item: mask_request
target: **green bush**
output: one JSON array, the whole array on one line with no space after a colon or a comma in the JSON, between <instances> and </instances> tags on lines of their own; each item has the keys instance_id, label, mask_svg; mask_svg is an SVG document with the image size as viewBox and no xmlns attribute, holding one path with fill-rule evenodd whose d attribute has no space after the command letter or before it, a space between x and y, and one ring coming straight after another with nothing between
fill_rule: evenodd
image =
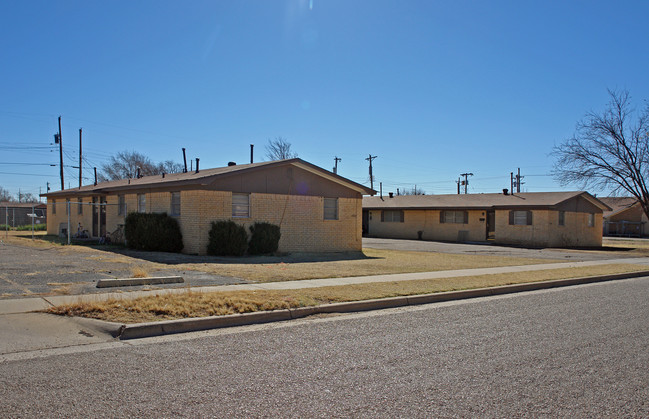
<instances>
[{"instance_id":1,"label":"green bush","mask_svg":"<svg viewBox=\"0 0 649 419\"><path fill-rule=\"evenodd\" d=\"M7 230L12 230L12 227L6 224L0 224L0 230L4 231Z\"/></svg>"},{"instance_id":2,"label":"green bush","mask_svg":"<svg viewBox=\"0 0 649 419\"><path fill-rule=\"evenodd\" d=\"M253 255L273 253L277 251L281 234L279 226L265 222L257 222L250 226L251 238L248 247L248 253Z\"/></svg>"},{"instance_id":3,"label":"green bush","mask_svg":"<svg viewBox=\"0 0 649 419\"><path fill-rule=\"evenodd\" d=\"M165 213L160 214L150 213L137 213L133 212L128 214L125 220L125 229L124 231L126 242L129 248L141 250L172 252L180 252L183 247L182 235L177 220L169 216Z\"/></svg>"},{"instance_id":4,"label":"green bush","mask_svg":"<svg viewBox=\"0 0 649 419\"><path fill-rule=\"evenodd\" d=\"M24 225L16 227L17 232L18 231L31 231L32 229L32 225L30 224L28 225ZM46 224L34 224L34 231L43 231L47 230L47 228Z\"/></svg>"},{"instance_id":5,"label":"green bush","mask_svg":"<svg viewBox=\"0 0 649 419\"><path fill-rule=\"evenodd\" d=\"M209 232L209 238L207 252L209 255L224 256L241 256L246 252L248 238L245 228L230 220L228 221L216 221L211 223L211 228Z\"/></svg>"}]
</instances>

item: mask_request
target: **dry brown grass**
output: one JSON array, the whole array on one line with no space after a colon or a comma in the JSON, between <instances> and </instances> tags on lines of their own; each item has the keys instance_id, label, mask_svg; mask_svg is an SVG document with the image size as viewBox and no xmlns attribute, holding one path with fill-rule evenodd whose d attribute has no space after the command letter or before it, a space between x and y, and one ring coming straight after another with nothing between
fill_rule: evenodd
<instances>
[{"instance_id":1,"label":"dry brown grass","mask_svg":"<svg viewBox=\"0 0 649 419\"><path fill-rule=\"evenodd\" d=\"M145 278L149 277L149 272L145 267L141 266L136 266L131 268L131 277L134 278Z\"/></svg>"},{"instance_id":2,"label":"dry brown grass","mask_svg":"<svg viewBox=\"0 0 649 419\"><path fill-rule=\"evenodd\" d=\"M401 273L442 271L443 270L480 268L552 263L557 260L525 258L514 258L493 256L404 251L373 249L365 249L355 255L348 255L343 259L336 260L336 255L329 256L332 260L313 261L307 257L302 262L298 256L277 262L272 257L243 259L241 263L229 261L225 264L217 259L209 263L180 264L176 267L181 270L193 270L220 275L243 278L258 282L267 282L374 275Z\"/></svg>"},{"instance_id":3,"label":"dry brown grass","mask_svg":"<svg viewBox=\"0 0 649 419\"><path fill-rule=\"evenodd\" d=\"M363 300L497 286L520 283L638 271L643 270L643 266L627 264L613 264L581 268L556 269L518 273L496 274L454 278L388 282L275 291L266 290L200 293L192 292L190 288L186 293L158 295L133 299L115 299L104 302L79 303L50 308L48 312L56 314L88 317L111 321L128 323L243 313L258 311L312 306L335 302L358 301Z\"/></svg>"},{"instance_id":4,"label":"dry brown grass","mask_svg":"<svg viewBox=\"0 0 649 419\"><path fill-rule=\"evenodd\" d=\"M635 254L649 254L649 240L645 239L627 238L629 239L612 239L605 237L603 239L603 246L621 249L627 249L630 253Z\"/></svg>"}]
</instances>

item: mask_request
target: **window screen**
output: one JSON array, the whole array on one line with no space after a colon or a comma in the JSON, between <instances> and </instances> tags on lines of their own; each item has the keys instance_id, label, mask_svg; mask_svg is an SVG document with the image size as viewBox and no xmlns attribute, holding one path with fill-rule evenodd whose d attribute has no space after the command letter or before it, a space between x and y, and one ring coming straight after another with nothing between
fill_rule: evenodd
<instances>
[{"instance_id":1,"label":"window screen","mask_svg":"<svg viewBox=\"0 0 649 419\"><path fill-rule=\"evenodd\" d=\"M250 194L232 193L232 216L238 218L248 218L250 215L249 200Z\"/></svg>"},{"instance_id":2,"label":"window screen","mask_svg":"<svg viewBox=\"0 0 649 419\"><path fill-rule=\"evenodd\" d=\"M338 198L324 198L324 220L338 220Z\"/></svg>"},{"instance_id":3,"label":"window screen","mask_svg":"<svg viewBox=\"0 0 649 419\"><path fill-rule=\"evenodd\" d=\"M171 195L171 203L170 214L173 216L180 216L181 212L181 197L180 192L172 192Z\"/></svg>"}]
</instances>

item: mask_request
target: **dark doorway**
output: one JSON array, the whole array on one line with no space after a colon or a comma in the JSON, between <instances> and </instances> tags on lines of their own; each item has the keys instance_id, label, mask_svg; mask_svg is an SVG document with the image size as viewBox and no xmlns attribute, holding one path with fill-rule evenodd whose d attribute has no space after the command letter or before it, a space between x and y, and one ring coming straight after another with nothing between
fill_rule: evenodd
<instances>
[{"instance_id":1,"label":"dark doorway","mask_svg":"<svg viewBox=\"0 0 649 419\"><path fill-rule=\"evenodd\" d=\"M100 230L100 234L102 237L106 235L106 209L107 205L106 204L107 202L106 197L101 197L100 200L100 214L99 218Z\"/></svg>"},{"instance_id":2,"label":"dark doorway","mask_svg":"<svg viewBox=\"0 0 649 419\"><path fill-rule=\"evenodd\" d=\"M362 213L362 235L366 237L369 233L369 221L370 219L369 214L369 210L363 210Z\"/></svg>"},{"instance_id":3,"label":"dark doorway","mask_svg":"<svg viewBox=\"0 0 649 419\"><path fill-rule=\"evenodd\" d=\"M486 239L489 240L494 240L495 238L495 211L487 211L486 216Z\"/></svg>"},{"instance_id":4,"label":"dark doorway","mask_svg":"<svg viewBox=\"0 0 649 419\"><path fill-rule=\"evenodd\" d=\"M92 237L101 237L105 236L106 232L106 197L92 197Z\"/></svg>"},{"instance_id":5,"label":"dark doorway","mask_svg":"<svg viewBox=\"0 0 649 419\"><path fill-rule=\"evenodd\" d=\"M92 237L98 237L98 212L97 197L93 197L92 200Z\"/></svg>"}]
</instances>

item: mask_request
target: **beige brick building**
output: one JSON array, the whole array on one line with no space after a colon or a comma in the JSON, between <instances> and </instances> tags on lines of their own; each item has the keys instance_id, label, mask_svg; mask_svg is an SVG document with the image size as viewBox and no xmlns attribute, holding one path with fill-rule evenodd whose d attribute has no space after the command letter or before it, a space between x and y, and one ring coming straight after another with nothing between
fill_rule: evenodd
<instances>
[{"instance_id":1,"label":"beige brick building","mask_svg":"<svg viewBox=\"0 0 649 419\"><path fill-rule=\"evenodd\" d=\"M586 192L538 192L540 193L498 194L435 195L379 197L364 197L363 202L363 229L368 236L375 237L467 242L489 242L535 247L597 247L602 245L602 215L604 210L611 210L608 206Z\"/></svg>"},{"instance_id":2,"label":"beige brick building","mask_svg":"<svg viewBox=\"0 0 649 419\"><path fill-rule=\"evenodd\" d=\"M639 201L633 197L603 197L599 199L610 207L611 211L605 211L603 215L604 221L603 232L605 236L640 237L646 237L648 233L646 225L649 221L642 208Z\"/></svg>"},{"instance_id":3,"label":"beige brick building","mask_svg":"<svg viewBox=\"0 0 649 419\"><path fill-rule=\"evenodd\" d=\"M68 229L68 211L72 235L76 234L80 224L90 237L102 237L123 227L126 214L133 212L166 213L178 219L183 237L183 253L206 254L208 234L212 221L231 219L247 228L255 222L269 222L280 226L281 234L279 250L289 252L325 252L358 251L362 249L362 197L375 191L299 159L286 160L240 165L182 173L151 176L107 182L44 194L47 198L48 234L62 234Z\"/></svg>"}]
</instances>

